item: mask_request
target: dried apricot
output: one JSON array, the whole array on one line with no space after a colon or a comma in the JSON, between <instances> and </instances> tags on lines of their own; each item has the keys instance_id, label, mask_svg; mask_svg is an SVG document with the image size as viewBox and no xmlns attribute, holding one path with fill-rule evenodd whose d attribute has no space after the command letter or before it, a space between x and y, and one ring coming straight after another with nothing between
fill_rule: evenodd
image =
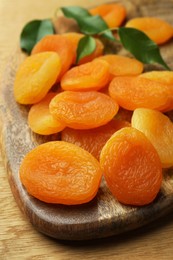
<instances>
[{"instance_id":1,"label":"dried apricot","mask_svg":"<svg viewBox=\"0 0 173 260\"><path fill-rule=\"evenodd\" d=\"M48 92L56 81L56 79L60 72L61 68L61 64L60 59L58 54L53 52L43 52L45 53L40 53L27 57L24 61L19 67L17 71L15 80L14 85L14 95L15 99L18 103L25 104L34 104L38 102L45 97Z\"/></svg>"},{"instance_id":2,"label":"dried apricot","mask_svg":"<svg viewBox=\"0 0 173 260\"><path fill-rule=\"evenodd\" d=\"M139 76L145 78L146 78L150 80L152 80L165 85L169 85L167 86L172 94L173 97L173 71L150 71L148 72L143 73ZM163 112L170 111L173 109L173 102L172 100L171 105L165 107L165 109L162 109Z\"/></svg>"},{"instance_id":3,"label":"dried apricot","mask_svg":"<svg viewBox=\"0 0 173 260\"><path fill-rule=\"evenodd\" d=\"M119 55L112 54L109 54L101 56L100 55L99 59L102 59L108 62L110 66L110 71L111 79L116 76L129 76L138 75L142 73L143 69L143 63L133 58L131 58Z\"/></svg>"},{"instance_id":4,"label":"dried apricot","mask_svg":"<svg viewBox=\"0 0 173 260\"><path fill-rule=\"evenodd\" d=\"M61 85L62 89L67 90L77 91L81 91L98 90L104 87L108 84L110 75L109 70L109 66L107 62L102 60L97 59L92 61L75 67L71 69L67 72L65 74L62 78L61 81Z\"/></svg>"},{"instance_id":5,"label":"dried apricot","mask_svg":"<svg viewBox=\"0 0 173 260\"><path fill-rule=\"evenodd\" d=\"M136 129L131 127L126 127L116 132L107 142L103 148L101 152L100 159L100 163L103 170L105 179L110 190L119 202L126 204L141 206L147 204L151 203L156 197L161 187L162 179L162 169L160 159L157 152L153 146L144 134Z\"/></svg>"},{"instance_id":6,"label":"dried apricot","mask_svg":"<svg viewBox=\"0 0 173 260\"><path fill-rule=\"evenodd\" d=\"M165 84L168 84L173 85L173 71L151 71L143 73L139 76L142 77L147 78L151 80Z\"/></svg>"},{"instance_id":7,"label":"dried apricot","mask_svg":"<svg viewBox=\"0 0 173 260\"><path fill-rule=\"evenodd\" d=\"M168 85L162 83L156 82L152 80L138 76L130 77L125 76L123 77L115 77L111 82L109 86L109 94L119 105L120 106L128 110L133 110L140 107L154 109L162 111L164 110L165 111L171 109L172 105L172 96L171 91Z\"/></svg>"},{"instance_id":8,"label":"dried apricot","mask_svg":"<svg viewBox=\"0 0 173 260\"><path fill-rule=\"evenodd\" d=\"M52 115L59 121L63 123L67 126L76 129L89 129L93 128L98 127L107 123L114 117L117 112L119 107L115 101L108 96L104 94L95 91L85 92L64 91L54 97L50 103L49 109Z\"/></svg>"},{"instance_id":9,"label":"dried apricot","mask_svg":"<svg viewBox=\"0 0 173 260\"><path fill-rule=\"evenodd\" d=\"M135 110L132 117L132 126L137 129L144 133L153 145L159 154L162 165L163 168L167 168L173 166L173 124L169 118L161 112L149 109L140 108Z\"/></svg>"},{"instance_id":10,"label":"dried apricot","mask_svg":"<svg viewBox=\"0 0 173 260\"><path fill-rule=\"evenodd\" d=\"M61 62L61 70L59 76L58 75L57 81L61 78L64 73L69 69L73 62L74 56L75 55L74 52L73 47L70 41L70 40L67 39L67 37L63 37L62 35L47 35L38 42L34 47L31 53L32 54L40 53L41 52L50 51L57 52L60 58Z\"/></svg>"},{"instance_id":11,"label":"dried apricot","mask_svg":"<svg viewBox=\"0 0 173 260\"><path fill-rule=\"evenodd\" d=\"M82 64L92 61L93 59L98 57L102 55L103 54L104 46L102 42L98 39L95 39L96 43L96 47L93 53L82 58L80 60L78 63L79 65ZM76 61L76 56L78 44L81 38L85 37L84 36L83 34L74 32L67 32L69 33L64 33L63 36L68 38L71 42L73 46L73 51L75 55L74 56L74 64Z\"/></svg>"},{"instance_id":12,"label":"dried apricot","mask_svg":"<svg viewBox=\"0 0 173 260\"><path fill-rule=\"evenodd\" d=\"M141 17L137 18L134 18L130 20L126 23L126 27L131 27L139 30L144 32L144 33L148 35L148 37L158 44L162 44L169 40L173 35L173 26L168 23L165 21L159 18L153 17Z\"/></svg>"},{"instance_id":13,"label":"dried apricot","mask_svg":"<svg viewBox=\"0 0 173 260\"><path fill-rule=\"evenodd\" d=\"M130 123L126 121L112 119L110 122L103 126L98 127L93 129L81 130L69 128L65 128L61 133L61 139L64 141L72 143L77 145L81 147L89 152L95 157L99 160L100 153L102 149L106 142L111 136L114 133L118 130L124 127L130 126Z\"/></svg>"},{"instance_id":14,"label":"dried apricot","mask_svg":"<svg viewBox=\"0 0 173 260\"><path fill-rule=\"evenodd\" d=\"M103 4L89 10L89 12L93 15L99 15L102 17L109 27L110 28L112 28L120 26L124 20L126 16L126 10L124 6L120 4Z\"/></svg>"},{"instance_id":15,"label":"dried apricot","mask_svg":"<svg viewBox=\"0 0 173 260\"><path fill-rule=\"evenodd\" d=\"M51 92L47 94L44 99L43 99L38 103L33 105L30 109L28 115L28 124L29 126L32 130L34 132L41 135L48 135L56 133L62 131L65 127L65 125L60 122L53 117L50 113L49 108L49 104L52 99L57 93Z\"/></svg>"},{"instance_id":16,"label":"dried apricot","mask_svg":"<svg viewBox=\"0 0 173 260\"><path fill-rule=\"evenodd\" d=\"M73 144L61 141L52 141L39 145L27 154L22 161L19 172L22 183L25 187L29 194L44 202L51 203L56 203L69 205L86 203L94 198L98 190L102 175L99 163L92 155L83 149Z\"/></svg>"}]
</instances>

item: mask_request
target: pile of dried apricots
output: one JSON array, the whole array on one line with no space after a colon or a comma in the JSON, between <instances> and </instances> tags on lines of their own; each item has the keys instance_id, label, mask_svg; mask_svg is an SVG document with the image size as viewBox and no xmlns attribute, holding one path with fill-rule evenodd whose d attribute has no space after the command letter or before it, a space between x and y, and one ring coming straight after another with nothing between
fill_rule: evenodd
<instances>
[{"instance_id":1,"label":"pile of dried apricots","mask_svg":"<svg viewBox=\"0 0 173 260\"><path fill-rule=\"evenodd\" d=\"M31 106L28 116L28 123L32 131L41 135L48 135L60 132L61 139L39 145L25 156L20 167L20 178L28 193L40 200L49 203L59 203L69 205L85 203L93 199L98 191L103 175L107 185L114 197L120 202L126 204L140 206L151 203L156 197L161 187L163 174L163 168L173 167L173 124L165 112L173 110L173 71L158 71L144 72L144 67L142 63L135 59L113 54L104 55L104 46L100 40L96 38L96 49L92 54L81 59L79 64L75 65L77 45L83 34L73 32L69 33L50 35L46 36L35 45L30 56L25 59L18 69L14 85L14 97L18 103ZM142 30L158 44L162 44L173 37L173 27L164 21L152 17L131 19L125 26L133 27ZM126 16L126 9L121 4L105 4L90 10L91 14L97 14L101 15L110 28L120 26Z\"/></svg>"}]
</instances>

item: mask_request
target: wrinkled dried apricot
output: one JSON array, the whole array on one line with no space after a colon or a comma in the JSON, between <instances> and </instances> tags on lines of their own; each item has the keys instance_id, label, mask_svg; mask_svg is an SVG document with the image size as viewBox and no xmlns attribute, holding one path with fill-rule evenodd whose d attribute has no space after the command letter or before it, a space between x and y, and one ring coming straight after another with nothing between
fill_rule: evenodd
<instances>
[{"instance_id":1,"label":"wrinkled dried apricot","mask_svg":"<svg viewBox=\"0 0 173 260\"><path fill-rule=\"evenodd\" d=\"M104 87L108 84L110 75L109 70L109 66L107 62L102 60L97 59L87 63L74 67L64 74L64 75L61 80L61 85L62 89L67 90L77 91L81 91L98 90Z\"/></svg>"},{"instance_id":2,"label":"wrinkled dried apricot","mask_svg":"<svg viewBox=\"0 0 173 260\"><path fill-rule=\"evenodd\" d=\"M143 69L143 63L133 58L131 58L119 55L112 54L109 54L101 56L100 55L99 59L102 59L108 62L110 66L110 71L111 79L116 76L129 76L138 75L142 73Z\"/></svg>"},{"instance_id":3,"label":"wrinkled dried apricot","mask_svg":"<svg viewBox=\"0 0 173 260\"><path fill-rule=\"evenodd\" d=\"M162 83L156 82L152 80L138 76L130 77L125 76L123 77L115 77L111 82L109 86L109 94L119 105L120 106L128 110L133 110L140 107L154 109L162 111L164 111L168 110L172 108L172 96L171 91L168 85Z\"/></svg>"},{"instance_id":4,"label":"wrinkled dried apricot","mask_svg":"<svg viewBox=\"0 0 173 260\"><path fill-rule=\"evenodd\" d=\"M65 128L61 133L61 139L64 141L72 143L77 145L81 147L89 152L95 157L99 160L100 153L102 149L106 142L111 136L114 133L118 130L124 127L130 126L130 123L126 121L112 119L110 122L103 126L97 128L84 130L81 130L69 128Z\"/></svg>"},{"instance_id":5,"label":"wrinkled dried apricot","mask_svg":"<svg viewBox=\"0 0 173 260\"><path fill-rule=\"evenodd\" d=\"M148 72L143 73L139 76L145 78L146 78L150 80L152 80L165 85L169 85L167 86L172 94L173 97L173 71L150 71ZM166 108L161 110L164 112L171 111L173 108L173 102L172 100L171 105L164 107Z\"/></svg>"},{"instance_id":6,"label":"wrinkled dried apricot","mask_svg":"<svg viewBox=\"0 0 173 260\"><path fill-rule=\"evenodd\" d=\"M124 6L120 4L103 4L89 10L89 12L93 15L99 15L102 17L109 27L110 28L112 28L120 26L124 20L126 16L126 10Z\"/></svg>"},{"instance_id":7,"label":"wrinkled dried apricot","mask_svg":"<svg viewBox=\"0 0 173 260\"><path fill-rule=\"evenodd\" d=\"M48 135L56 133L62 131L65 127L65 125L60 122L53 117L50 113L49 108L49 104L52 99L57 93L51 92L47 94L44 99L43 99L38 103L33 105L30 109L28 115L28 124L32 131L38 134L43 135Z\"/></svg>"},{"instance_id":8,"label":"wrinkled dried apricot","mask_svg":"<svg viewBox=\"0 0 173 260\"><path fill-rule=\"evenodd\" d=\"M66 205L80 204L88 202L94 198L98 190L102 175L99 163L92 155L83 149L73 144L61 141L51 141L38 146L28 153L24 158L21 164L19 172L22 183L25 187L29 194L44 202L51 203L68 204Z\"/></svg>"},{"instance_id":9,"label":"wrinkled dried apricot","mask_svg":"<svg viewBox=\"0 0 173 260\"><path fill-rule=\"evenodd\" d=\"M98 127L107 123L114 117L117 112L119 107L115 101L108 96L104 94L95 91L85 92L64 91L54 97L50 103L49 108L52 115L59 121L63 123L67 126L76 129L88 129Z\"/></svg>"},{"instance_id":10,"label":"wrinkled dried apricot","mask_svg":"<svg viewBox=\"0 0 173 260\"><path fill-rule=\"evenodd\" d=\"M146 72L141 74L140 77L148 78L148 79L158 82L165 84L168 84L173 85L173 71L149 71L151 72Z\"/></svg>"},{"instance_id":11,"label":"wrinkled dried apricot","mask_svg":"<svg viewBox=\"0 0 173 260\"><path fill-rule=\"evenodd\" d=\"M47 51L57 52L60 58L61 62L61 70L59 75L57 79L57 81L61 78L64 73L69 69L73 62L74 56L74 52L73 47L71 43L67 38L62 36L63 35L47 35L38 42L34 47L31 53L32 54L34 54Z\"/></svg>"},{"instance_id":12,"label":"wrinkled dried apricot","mask_svg":"<svg viewBox=\"0 0 173 260\"><path fill-rule=\"evenodd\" d=\"M137 129L144 133L153 145L159 154L162 165L163 168L167 168L173 166L173 124L169 118L161 112L149 109L140 108L135 110L132 117L132 126Z\"/></svg>"},{"instance_id":13,"label":"wrinkled dried apricot","mask_svg":"<svg viewBox=\"0 0 173 260\"><path fill-rule=\"evenodd\" d=\"M116 132L107 142L103 148L100 157L100 163L103 170L105 179L110 190L117 200L122 203L127 204L140 206L151 203L156 197L161 187L162 179L162 169L160 159L154 147L143 133L131 127L126 127Z\"/></svg>"},{"instance_id":14,"label":"wrinkled dried apricot","mask_svg":"<svg viewBox=\"0 0 173 260\"><path fill-rule=\"evenodd\" d=\"M126 23L126 27L131 27L139 30L142 31L151 39L156 43L158 44L162 44L169 40L173 35L173 26L170 25L170 24L163 20L159 18L153 17L141 17L137 18L134 18L130 20Z\"/></svg>"},{"instance_id":15,"label":"wrinkled dried apricot","mask_svg":"<svg viewBox=\"0 0 173 260\"><path fill-rule=\"evenodd\" d=\"M56 81L58 75L59 75L61 68L61 64L60 59L58 54L53 52L43 52L45 53L40 53L27 57L24 61L19 67L17 71L15 80L14 85L14 95L15 99L18 103L25 104L34 104L38 102L45 97L48 92Z\"/></svg>"},{"instance_id":16,"label":"wrinkled dried apricot","mask_svg":"<svg viewBox=\"0 0 173 260\"><path fill-rule=\"evenodd\" d=\"M93 53L82 58L80 60L78 63L79 65L82 64L92 61L93 59L98 57L102 55L103 54L104 46L102 42L98 39L95 39L96 43L96 47ZM76 61L76 56L78 44L81 38L85 37L84 36L83 34L74 32L67 32L69 33L64 33L63 36L68 38L71 42L73 46L73 51L75 55L74 56L74 64Z\"/></svg>"},{"instance_id":17,"label":"wrinkled dried apricot","mask_svg":"<svg viewBox=\"0 0 173 260\"><path fill-rule=\"evenodd\" d=\"M71 69L65 73L61 80L61 85L62 89L66 90L79 91L83 91L98 90L104 87L108 84L110 75L109 70L109 66L107 62L102 60L97 59L92 61L75 67Z\"/></svg>"}]
</instances>

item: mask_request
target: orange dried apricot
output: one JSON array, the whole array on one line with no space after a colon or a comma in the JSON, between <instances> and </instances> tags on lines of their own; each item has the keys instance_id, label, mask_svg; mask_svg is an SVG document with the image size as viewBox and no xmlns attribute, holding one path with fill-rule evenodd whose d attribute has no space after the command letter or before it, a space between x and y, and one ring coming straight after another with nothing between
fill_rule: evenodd
<instances>
[{"instance_id":1,"label":"orange dried apricot","mask_svg":"<svg viewBox=\"0 0 173 260\"><path fill-rule=\"evenodd\" d=\"M89 10L89 12L93 15L100 15L104 20L107 24L109 28L112 28L120 26L124 20L126 16L126 10L124 6L120 4L103 4Z\"/></svg>"},{"instance_id":2,"label":"orange dried apricot","mask_svg":"<svg viewBox=\"0 0 173 260\"><path fill-rule=\"evenodd\" d=\"M77 145L81 147L89 152L95 157L99 160L100 153L102 149L106 142L111 136L114 133L118 130L124 127L130 126L130 123L126 121L112 119L110 122L103 126L98 127L98 128L83 130L74 129L70 128L65 128L61 133L61 139L64 141L72 143Z\"/></svg>"},{"instance_id":3,"label":"orange dried apricot","mask_svg":"<svg viewBox=\"0 0 173 260\"><path fill-rule=\"evenodd\" d=\"M153 145L159 154L162 165L163 168L167 168L173 166L173 124L169 118L161 112L149 109L139 108L141 109L137 109L133 112L132 121L132 126L137 129L144 133Z\"/></svg>"},{"instance_id":4,"label":"orange dried apricot","mask_svg":"<svg viewBox=\"0 0 173 260\"><path fill-rule=\"evenodd\" d=\"M116 102L108 96L104 94L95 91L85 92L64 91L53 98L49 105L50 113L59 121L63 123L67 126L76 129L89 129L93 128L98 127L107 123L115 116L119 108Z\"/></svg>"},{"instance_id":5,"label":"orange dried apricot","mask_svg":"<svg viewBox=\"0 0 173 260\"><path fill-rule=\"evenodd\" d=\"M64 73L69 69L73 62L74 56L74 52L73 47L70 41L70 40L67 39L67 37L63 37L62 35L47 35L38 42L34 47L31 53L32 54L34 54L47 51L57 52L60 58L62 67L59 75L57 79L57 81L61 78Z\"/></svg>"},{"instance_id":6,"label":"orange dried apricot","mask_svg":"<svg viewBox=\"0 0 173 260\"><path fill-rule=\"evenodd\" d=\"M29 194L46 203L56 203L69 205L86 203L94 198L98 190L102 176L102 172L98 161L89 153L83 149L73 144L61 141L52 141L40 145L33 149L24 157L19 170L21 182L25 187Z\"/></svg>"},{"instance_id":7,"label":"orange dried apricot","mask_svg":"<svg viewBox=\"0 0 173 260\"><path fill-rule=\"evenodd\" d=\"M67 72L64 75L61 80L61 85L62 89L67 90L77 91L81 91L98 90L104 87L108 84L110 75L109 70L109 66L107 62L102 60L97 59L92 61L75 67L71 69Z\"/></svg>"},{"instance_id":8,"label":"orange dried apricot","mask_svg":"<svg viewBox=\"0 0 173 260\"><path fill-rule=\"evenodd\" d=\"M152 202L156 197L161 187L162 179L162 169L160 159L157 152L153 146L144 134L136 129L131 127L126 127L116 132L107 142L103 148L101 152L100 159L100 163L103 170L105 179L108 186L110 190L117 200L122 203L127 204L140 206L148 204Z\"/></svg>"},{"instance_id":9,"label":"orange dried apricot","mask_svg":"<svg viewBox=\"0 0 173 260\"><path fill-rule=\"evenodd\" d=\"M131 27L139 30L142 31L151 39L156 43L158 44L162 44L169 40L173 35L173 26L168 23L165 21L159 18L153 17L140 17L138 18L134 18L130 20L126 23L126 27Z\"/></svg>"},{"instance_id":10,"label":"orange dried apricot","mask_svg":"<svg viewBox=\"0 0 173 260\"><path fill-rule=\"evenodd\" d=\"M167 86L172 94L173 97L173 71L150 71L148 72L143 73L139 76L145 78L146 78L150 80L152 80L165 85L169 85ZM173 101L172 101L170 106L166 106L165 109L162 109L163 112L170 111L173 109Z\"/></svg>"},{"instance_id":11,"label":"orange dried apricot","mask_svg":"<svg viewBox=\"0 0 173 260\"><path fill-rule=\"evenodd\" d=\"M143 63L133 58L131 58L119 55L112 54L109 54L101 56L98 58L103 60L107 61L110 66L110 71L111 79L115 77L116 76L129 76L138 75L142 73L143 69Z\"/></svg>"},{"instance_id":12,"label":"orange dried apricot","mask_svg":"<svg viewBox=\"0 0 173 260\"><path fill-rule=\"evenodd\" d=\"M143 73L139 76L142 77L147 78L154 81L160 82L160 83L173 85L173 71L151 71Z\"/></svg>"},{"instance_id":13,"label":"orange dried apricot","mask_svg":"<svg viewBox=\"0 0 173 260\"><path fill-rule=\"evenodd\" d=\"M165 111L171 109L172 105L172 96L171 91L168 85L161 83L142 77L138 76L130 77L125 76L123 77L115 77L111 82L109 86L109 94L119 105L120 106L128 110L133 110L140 107L154 109L162 111L164 110Z\"/></svg>"},{"instance_id":14,"label":"orange dried apricot","mask_svg":"<svg viewBox=\"0 0 173 260\"><path fill-rule=\"evenodd\" d=\"M58 93L51 92L47 94L44 99L43 99L38 103L33 105L30 109L28 115L28 124L32 131L38 134L43 135L48 135L56 133L62 131L65 127L65 125L60 122L53 117L50 113L49 108L49 104L52 99Z\"/></svg>"},{"instance_id":15,"label":"orange dried apricot","mask_svg":"<svg viewBox=\"0 0 173 260\"><path fill-rule=\"evenodd\" d=\"M98 57L102 55L103 54L104 46L102 42L98 39L95 39L96 43L96 47L93 53L82 58L78 63L79 65L82 64L92 61L93 59ZM64 33L63 36L68 38L71 42L73 46L73 51L75 55L74 56L74 64L76 60L76 56L78 44L81 38L85 36L84 35L80 33L72 32L67 32L69 33Z\"/></svg>"},{"instance_id":16,"label":"orange dried apricot","mask_svg":"<svg viewBox=\"0 0 173 260\"><path fill-rule=\"evenodd\" d=\"M45 53L40 53L27 57L24 61L19 67L17 71L15 80L14 85L14 95L15 99L18 103L25 104L34 104L38 102L45 97L48 92L56 81L56 79L60 72L61 68L61 64L60 59L58 54L53 52L43 52Z\"/></svg>"}]
</instances>

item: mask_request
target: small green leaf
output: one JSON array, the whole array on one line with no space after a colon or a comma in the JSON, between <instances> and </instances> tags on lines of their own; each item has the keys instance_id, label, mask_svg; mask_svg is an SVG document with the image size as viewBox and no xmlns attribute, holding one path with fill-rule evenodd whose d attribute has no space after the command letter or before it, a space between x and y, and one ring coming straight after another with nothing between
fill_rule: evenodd
<instances>
[{"instance_id":1,"label":"small green leaf","mask_svg":"<svg viewBox=\"0 0 173 260\"><path fill-rule=\"evenodd\" d=\"M120 40L125 49L126 49L130 52L140 61L144 63L149 64L157 63L163 66L165 69L170 70L170 69L161 56L159 48L155 42L154 42L144 33L143 32L133 28L122 27L118 29L118 35L119 33Z\"/></svg>"},{"instance_id":2,"label":"small green leaf","mask_svg":"<svg viewBox=\"0 0 173 260\"><path fill-rule=\"evenodd\" d=\"M94 52L94 51L96 47L96 43L95 39L91 36L83 36L85 37L81 38L78 44L77 52L77 56L76 63L77 63L84 57L89 55Z\"/></svg>"},{"instance_id":3,"label":"small green leaf","mask_svg":"<svg viewBox=\"0 0 173 260\"><path fill-rule=\"evenodd\" d=\"M91 16L91 15L87 9L77 6L72 6L68 7L61 7L61 9L63 13L66 17L75 19L78 23L78 19L80 19L84 17Z\"/></svg>"},{"instance_id":4,"label":"small green leaf","mask_svg":"<svg viewBox=\"0 0 173 260\"><path fill-rule=\"evenodd\" d=\"M45 36L49 34L54 34L54 28L52 23L50 19L46 19L42 20L35 20L31 21L25 25L21 33L20 38L20 43L21 49L22 49L29 54L30 54L35 44Z\"/></svg>"}]
</instances>

